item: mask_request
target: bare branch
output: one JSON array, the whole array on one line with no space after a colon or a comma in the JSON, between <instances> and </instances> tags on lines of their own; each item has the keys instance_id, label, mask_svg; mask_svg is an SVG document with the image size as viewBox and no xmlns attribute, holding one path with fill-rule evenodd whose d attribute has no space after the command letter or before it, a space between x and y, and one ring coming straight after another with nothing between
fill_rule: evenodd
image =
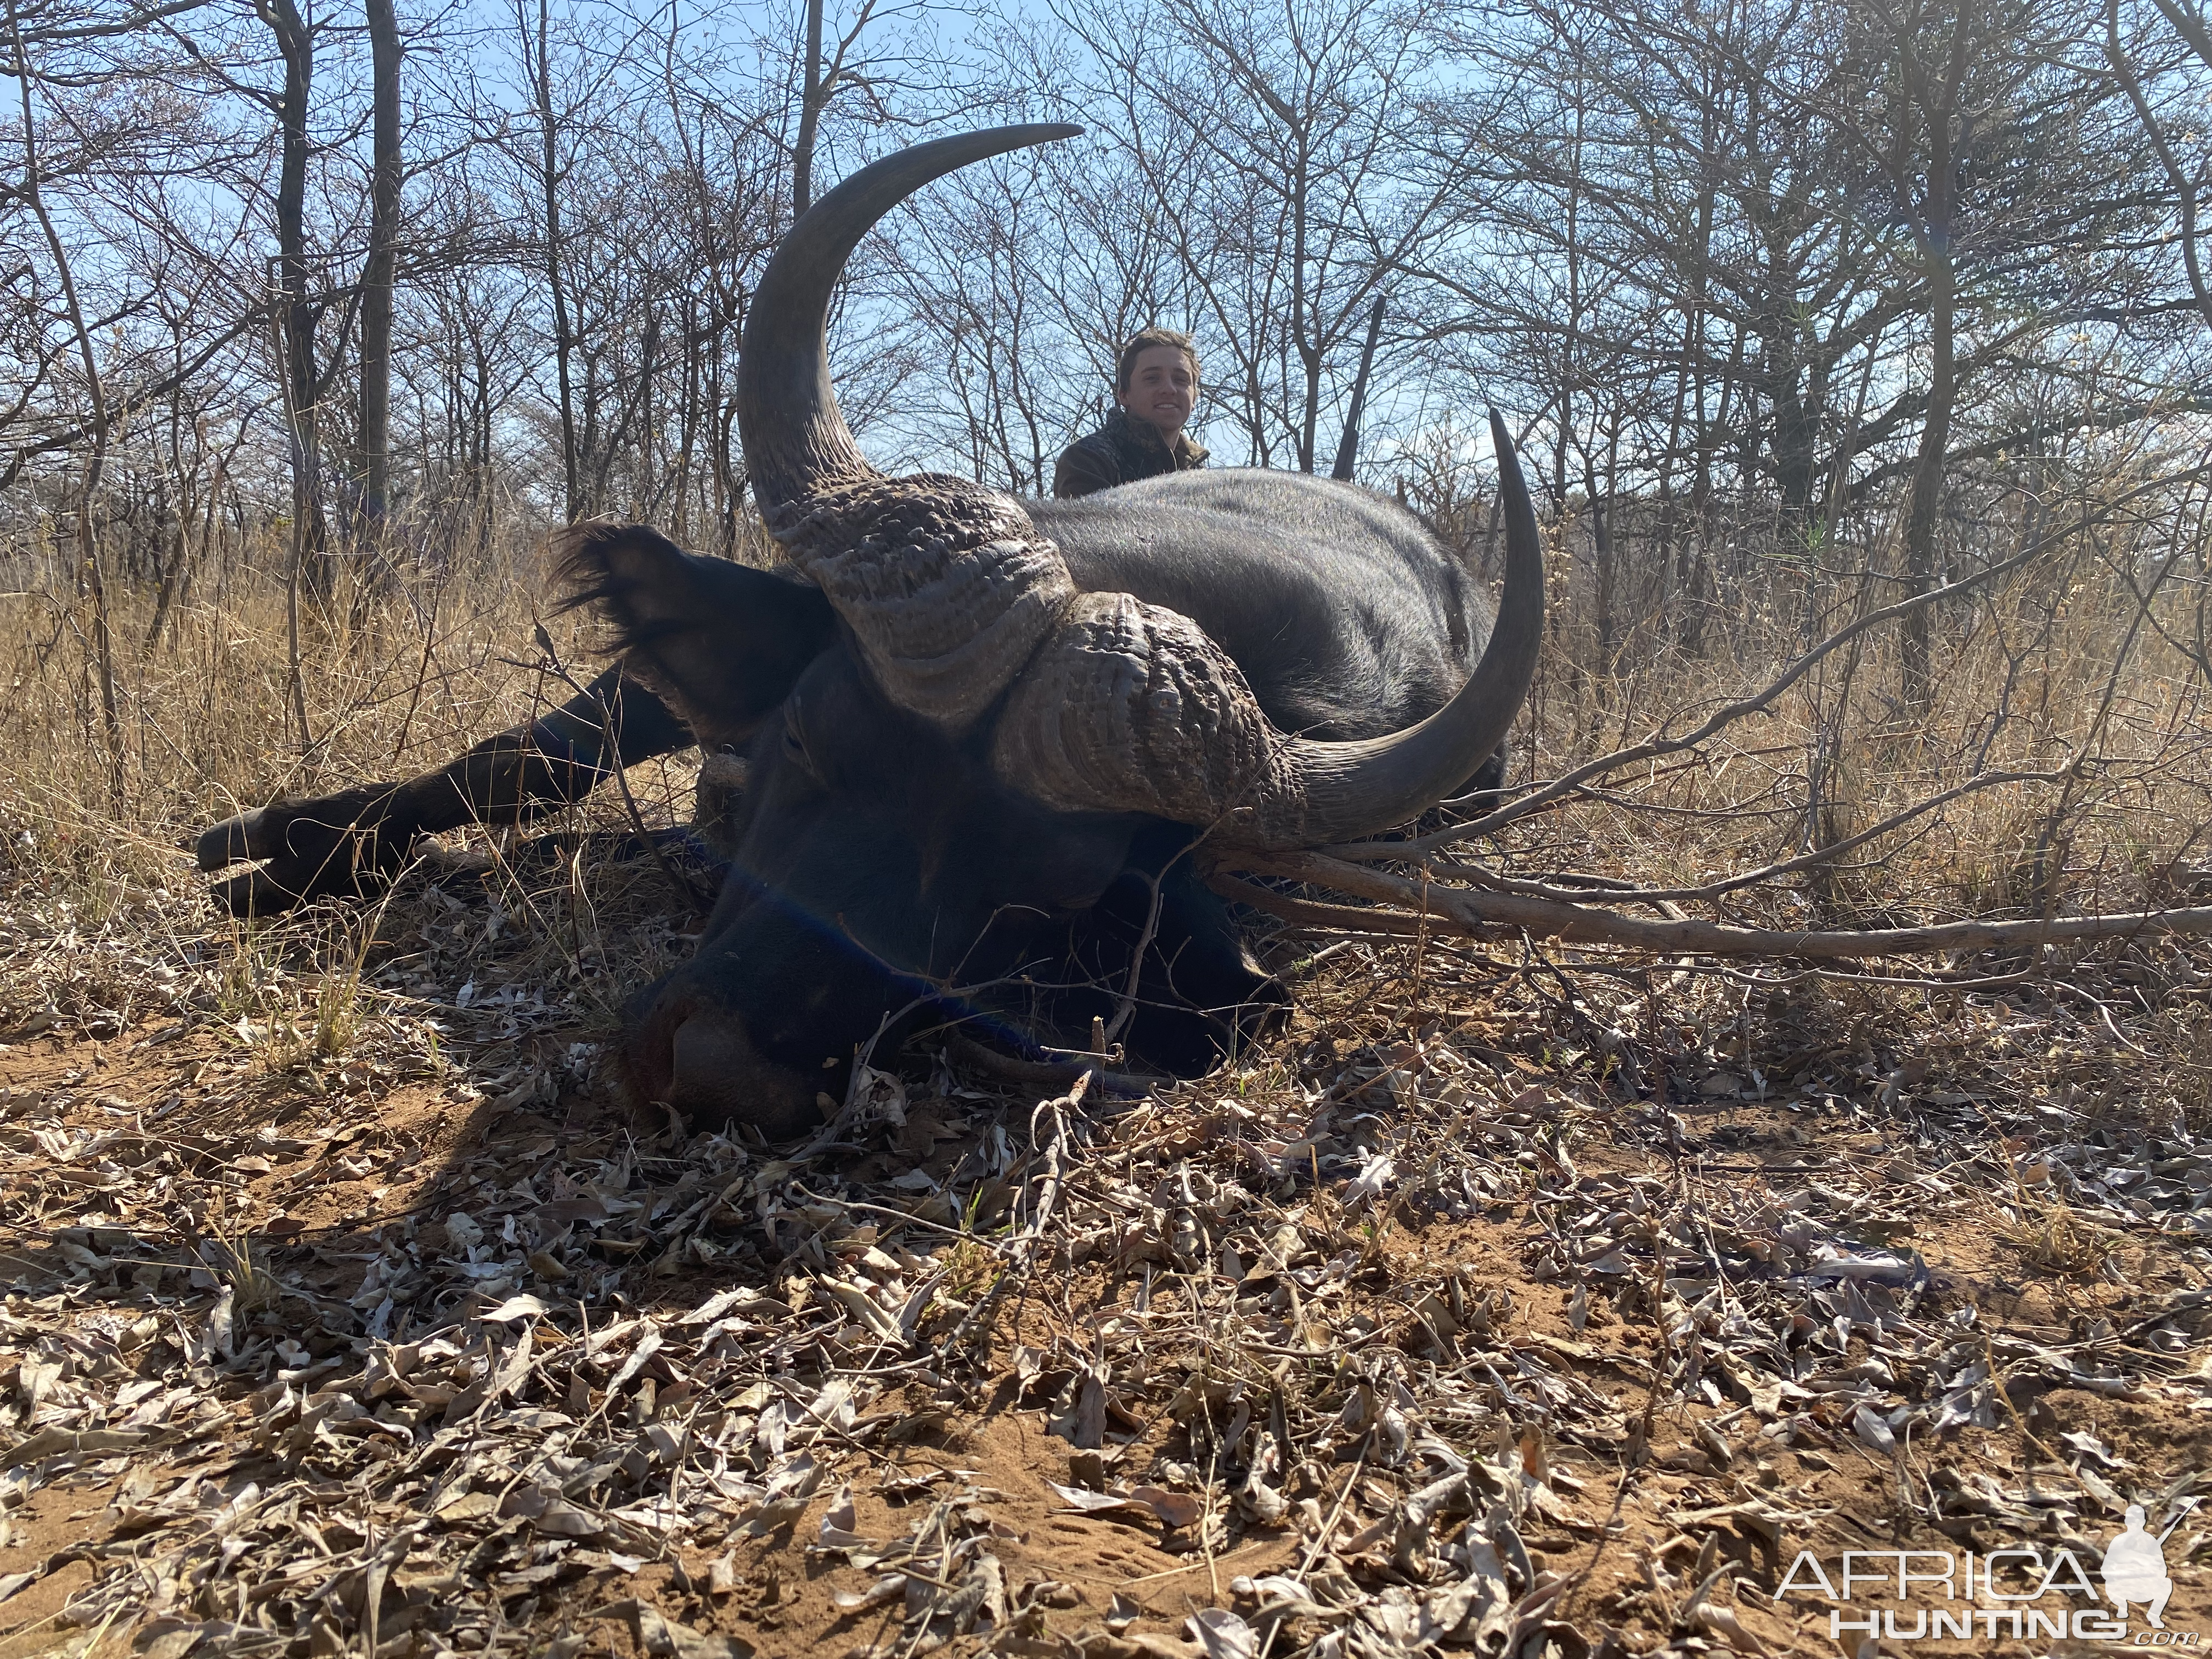
<instances>
[{"instance_id":1,"label":"bare branch","mask_svg":"<svg viewBox=\"0 0 2212 1659\"><path fill-rule=\"evenodd\" d=\"M1810 959L1844 959L2027 948L2042 945L2174 934L2212 934L2212 907L2004 921L1969 921L1880 930L1796 930L1738 927L1692 919L1656 921L1626 917L1585 904L1498 894L1478 894L1318 854L1230 856L1221 866L1287 878L1397 908L1375 915L1364 931L1408 934L1425 930L1474 939L1489 938L1500 927L1521 928L1536 936L1620 946L1660 953ZM1223 895L1280 915L1297 905L1300 921L1316 912L1340 917L1342 907L1316 906L1215 874L1208 878Z\"/></svg>"}]
</instances>

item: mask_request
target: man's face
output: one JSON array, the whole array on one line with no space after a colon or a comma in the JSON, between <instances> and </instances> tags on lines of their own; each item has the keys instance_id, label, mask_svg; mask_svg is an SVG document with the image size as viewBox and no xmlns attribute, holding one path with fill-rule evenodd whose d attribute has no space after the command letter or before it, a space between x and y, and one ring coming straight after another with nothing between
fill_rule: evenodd
<instances>
[{"instance_id":1,"label":"man's face","mask_svg":"<svg viewBox=\"0 0 2212 1659\"><path fill-rule=\"evenodd\" d=\"M1133 416L1155 426L1170 441L1181 433L1192 410L1196 386L1188 356L1176 346L1158 345L1146 348L1138 356L1131 371L1127 391L1117 392L1117 400Z\"/></svg>"}]
</instances>

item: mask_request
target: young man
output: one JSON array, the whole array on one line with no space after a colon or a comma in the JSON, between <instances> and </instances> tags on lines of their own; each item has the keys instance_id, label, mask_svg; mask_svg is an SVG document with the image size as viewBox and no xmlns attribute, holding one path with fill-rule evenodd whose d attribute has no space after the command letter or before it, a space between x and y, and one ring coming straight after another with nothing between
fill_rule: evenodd
<instances>
[{"instance_id":1,"label":"young man","mask_svg":"<svg viewBox=\"0 0 2212 1659\"><path fill-rule=\"evenodd\" d=\"M1115 409L1100 429L1077 441L1060 455L1055 469L1052 494L1058 498L1077 497L1141 478L1203 466L1208 453L1182 434L1197 392L1199 365L1194 344L1188 334L1152 327L1133 336L1121 348L1116 366Z\"/></svg>"}]
</instances>

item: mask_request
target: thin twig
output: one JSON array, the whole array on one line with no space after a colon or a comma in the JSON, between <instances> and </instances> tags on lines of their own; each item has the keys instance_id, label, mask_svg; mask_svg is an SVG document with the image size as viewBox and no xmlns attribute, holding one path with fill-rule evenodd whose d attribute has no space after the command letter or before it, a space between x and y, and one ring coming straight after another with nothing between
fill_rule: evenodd
<instances>
[{"instance_id":1,"label":"thin twig","mask_svg":"<svg viewBox=\"0 0 2212 1659\"><path fill-rule=\"evenodd\" d=\"M613 702L604 694L595 694L577 682L563 663L542 622L535 623L535 637L551 672L582 697L588 698L597 708L611 772L635 833L674 889L696 910L712 909L714 896L702 893L668 857L659 839L648 830L629 784L622 762L618 740L619 721Z\"/></svg>"}]
</instances>

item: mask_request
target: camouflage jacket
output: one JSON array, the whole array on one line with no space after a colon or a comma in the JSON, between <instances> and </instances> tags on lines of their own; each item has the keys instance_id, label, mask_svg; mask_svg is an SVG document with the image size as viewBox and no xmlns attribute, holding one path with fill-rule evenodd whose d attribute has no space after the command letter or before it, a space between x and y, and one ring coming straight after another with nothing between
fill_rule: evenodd
<instances>
[{"instance_id":1,"label":"camouflage jacket","mask_svg":"<svg viewBox=\"0 0 2212 1659\"><path fill-rule=\"evenodd\" d=\"M1171 447L1164 441L1158 428L1116 406L1099 429L1079 440L1061 453L1055 468L1052 493L1056 499L1077 497L1136 480L1204 466L1209 453L1179 433Z\"/></svg>"}]
</instances>

